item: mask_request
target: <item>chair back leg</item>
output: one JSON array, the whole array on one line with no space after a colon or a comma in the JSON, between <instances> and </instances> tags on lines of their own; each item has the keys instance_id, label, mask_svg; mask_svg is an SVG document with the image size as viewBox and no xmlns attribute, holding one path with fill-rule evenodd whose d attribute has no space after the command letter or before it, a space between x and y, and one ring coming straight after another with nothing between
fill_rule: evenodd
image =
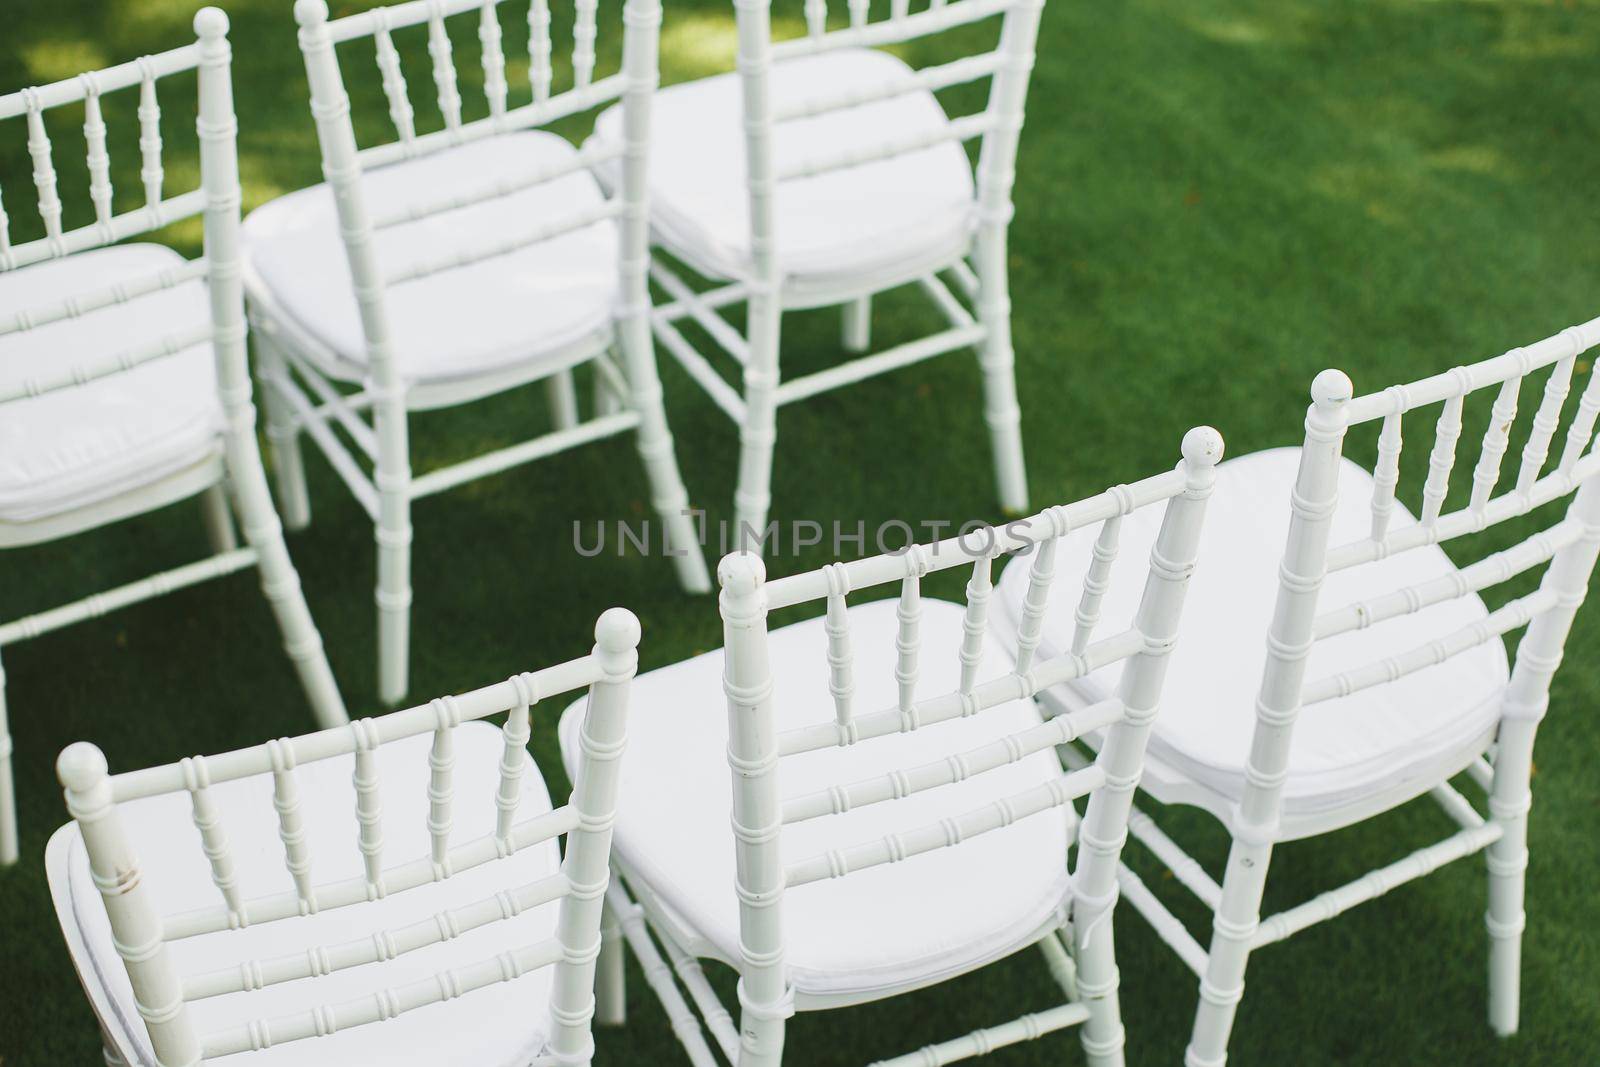
<instances>
[{"instance_id":1,"label":"chair back leg","mask_svg":"<svg viewBox=\"0 0 1600 1067\"><path fill-rule=\"evenodd\" d=\"M745 417L740 428L740 453L735 508L737 523L736 542L742 547L759 550L758 543L745 544L745 538L758 539L765 526L770 508L771 474L775 442L776 390L779 383L779 354L781 311L775 295L757 294L752 296L749 307L749 336L750 360L744 371Z\"/></svg>"},{"instance_id":2,"label":"chair back leg","mask_svg":"<svg viewBox=\"0 0 1600 1067\"><path fill-rule=\"evenodd\" d=\"M237 547L237 539L233 524L226 483L218 482L203 493L200 503L201 515L208 543L212 551L218 554L231 551Z\"/></svg>"},{"instance_id":3,"label":"chair back leg","mask_svg":"<svg viewBox=\"0 0 1600 1067\"><path fill-rule=\"evenodd\" d=\"M842 346L848 353L865 353L871 345L871 294L848 302L842 306Z\"/></svg>"},{"instance_id":4,"label":"chair back leg","mask_svg":"<svg viewBox=\"0 0 1600 1067\"><path fill-rule=\"evenodd\" d=\"M553 427L558 430L570 429L578 425L579 416L576 392L572 370L568 368L558 372L546 379L547 396Z\"/></svg>"}]
</instances>

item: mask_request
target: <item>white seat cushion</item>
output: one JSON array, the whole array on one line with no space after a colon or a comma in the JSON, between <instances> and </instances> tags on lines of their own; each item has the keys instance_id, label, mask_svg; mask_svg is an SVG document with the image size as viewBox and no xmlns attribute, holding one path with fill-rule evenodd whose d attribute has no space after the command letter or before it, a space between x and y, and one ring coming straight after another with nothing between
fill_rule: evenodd
<instances>
[{"instance_id":1,"label":"white seat cushion","mask_svg":"<svg viewBox=\"0 0 1600 1067\"><path fill-rule=\"evenodd\" d=\"M1241 798L1278 579L1300 449L1280 447L1221 463L1202 537L1202 545L1149 749L1150 756L1230 801ZM1381 794L1427 789L1442 761L1464 763L1497 720L1500 694L1509 676L1505 647L1494 639L1446 662L1397 681L1305 708L1294 730L1284 799L1286 820L1325 817ZM1485 617L1488 609L1475 594L1317 643L1307 665L1307 683L1425 644ZM1329 574L1320 597L1319 614L1455 570L1442 548L1429 546L1382 561ZM1119 553L1096 634L1103 637L1126 627L1133 619L1163 509L1146 507L1124 520ZM1097 526L1072 532L1061 545L1040 647L1042 655L1067 648ZM1369 472L1347 460L1341 463L1331 545L1360 540L1369 534L1372 481ZM1011 644L1028 584L1029 559L1010 561L999 582L994 626ZM1121 665L1079 680L1065 694L1067 704L1101 699L1114 690ZM1415 519L1397 502L1390 530L1414 524ZM1153 768L1144 785L1164 801L1160 786Z\"/></svg>"},{"instance_id":2,"label":"white seat cushion","mask_svg":"<svg viewBox=\"0 0 1600 1067\"><path fill-rule=\"evenodd\" d=\"M972 232L974 189L972 169L962 145L946 142L887 160L778 183L775 211L778 256L783 273L802 286L811 278L846 278L963 253ZM650 168L652 223L661 242L709 277L748 278L752 262L740 81L733 73L662 88L654 98ZM900 137L947 127L949 120L934 96L924 91L775 126L773 157L776 169L854 149L871 149L889 136ZM900 78L911 69L896 56L873 50L842 50L776 64L770 73L774 108ZM621 140L621 109L613 107L597 119L595 137L611 144Z\"/></svg>"},{"instance_id":3,"label":"white seat cushion","mask_svg":"<svg viewBox=\"0 0 1600 1067\"><path fill-rule=\"evenodd\" d=\"M0 521L25 522L71 511L149 484L196 462L217 448L222 419L211 345L203 344L85 384L6 403L0 410ZM210 322L206 284L199 280L22 332L0 336L0 387L6 388L72 366L86 366ZM138 243L99 249L0 274L0 308L17 311L48 307L125 282L137 281L183 263L183 257L165 246Z\"/></svg>"},{"instance_id":4,"label":"white seat cushion","mask_svg":"<svg viewBox=\"0 0 1600 1067\"><path fill-rule=\"evenodd\" d=\"M544 1047L552 971L549 967L381 1022L231 1057L243 1067L469 1063L486 1067L519 1067ZM552 874L560 860L553 840L434 883L381 899L296 918L171 942L168 947L179 975L186 976L370 937ZM555 932L557 905L550 904L391 960L247 992L188 1002L187 1009L201 1035L247 1022L354 1000L546 939ZM128 803L119 809L141 865L143 882L162 915L221 904L192 819L189 798L180 792ZM314 879L318 885L362 875L354 814L353 756L302 765L296 772ZM270 775L215 786L211 791L227 831L244 899L293 890L278 838ZM80 838L72 826L67 871L72 907L89 958L76 961L86 981L97 980L110 995L123 1041L154 1063ZM430 734L380 747L385 868L429 855L427 786ZM462 843L494 831L502 734L490 726L468 722L456 730L454 843ZM523 820L551 808L543 780L530 760L516 817Z\"/></svg>"},{"instance_id":5,"label":"white seat cushion","mask_svg":"<svg viewBox=\"0 0 1600 1067\"><path fill-rule=\"evenodd\" d=\"M548 363L550 372L593 353L568 351L577 342L609 325L618 284L617 228L609 219L501 256L387 287L385 295L391 338L402 376L415 383L463 379L515 365ZM324 184L290 193L253 210L243 224L253 295L259 288L280 310L336 356L326 372L359 381L367 361L366 345L330 189ZM593 176L582 170L512 194L376 232L378 270L386 276L455 252L484 248L519 232L568 219L600 203L603 196ZM365 204L372 218L550 168L576 154L569 141L544 131L530 131L497 136L369 171L361 178Z\"/></svg>"},{"instance_id":6,"label":"white seat cushion","mask_svg":"<svg viewBox=\"0 0 1600 1067\"><path fill-rule=\"evenodd\" d=\"M799 995L865 997L963 972L1025 946L1045 923L1060 919L1070 897L1066 863L1073 815L1056 808L960 844L846 876L791 888L785 893L782 920L792 981ZM712 947L707 954L731 963L740 959L725 698L722 689L723 653L719 650L642 675L634 685L614 847L621 862ZM782 846L785 863L936 822L1032 787L1063 772L1049 751L955 785L784 827ZM783 759L778 773L785 798L944 758L1040 722L1032 702L1020 700L963 720ZM782 730L833 719L822 618L775 630L770 639L776 720ZM850 609L858 708L863 712L895 705L895 602L877 601ZM920 698L953 691L958 683L962 609L946 601L923 602ZM575 765L582 701L562 716L561 737L565 763ZM1007 673L1004 656L989 656L980 678Z\"/></svg>"}]
</instances>

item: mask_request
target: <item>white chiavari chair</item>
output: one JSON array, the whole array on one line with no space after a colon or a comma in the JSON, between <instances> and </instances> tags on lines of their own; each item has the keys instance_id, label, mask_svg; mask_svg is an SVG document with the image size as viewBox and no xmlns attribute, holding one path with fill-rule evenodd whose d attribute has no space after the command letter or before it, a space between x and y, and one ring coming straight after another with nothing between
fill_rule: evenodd
<instances>
[{"instance_id":1,"label":"white chiavari chair","mask_svg":"<svg viewBox=\"0 0 1600 1067\"><path fill-rule=\"evenodd\" d=\"M246 352L238 235L239 191L226 16L208 7L195 16L196 44L0 98L0 120L24 118L43 236L14 241L10 218L0 213L0 548L50 542L199 495L213 556L85 599L0 625L0 646L11 645L152 597L255 565L319 724L343 724L346 713L284 544L258 450ZM171 76L198 70L199 188L171 195L165 179L158 85ZM81 106L94 222L70 229L59 191L47 114ZM144 205L116 213L103 97L136 94ZM17 844L3 674L0 670L0 864L17 860ZM204 255L192 262L164 245L125 241L198 214L203 219ZM237 510L245 543L238 545L230 511Z\"/></svg>"},{"instance_id":2,"label":"white chiavari chair","mask_svg":"<svg viewBox=\"0 0 1600 1067\"><path fill-rule=\"evenodd\" d=\"M1173 659L1164 714L1153 729L1143 788L1160 803L1200 806L1223 822L1233 841L1220 882L1142 812L1133 814L1130 830L1215 917L1208 950L1131 870L1120 871L1124 894L1200 979L1199 1005L1186 1063L1191 1067L1223 1065L1249 954L1459 859L1485 850L1488 871L1489 1021L1498 1034L1516 1031L1532 745L1575 611L1584 596L1600 544L1600 457L1591 450L1600 402L1600 375L1572 397L1582 354L1600 341L1600 318L1498 357L1355 398L1346 375L1326 370L1314 383L1304 446L1255 453L1221 464L1202 549L1207 564L1191 589L1183 651ZM1351 826L1427 793L1439 804L1454 834L1270 918L1259 915L1273 845ZM1041 649L1063 648L1076 620L1070 602L1030 604L1025 569L1013 567L998 582L1000 630L1044 622ZM1488 425L1468 480L1457 480L1461 506L1447 509L1464 408L1477 393ZM1400 493L1402 422L1433 434L1427 469L1415 494ZM1115 672L1098 672L1045 693L1045 707L1065 712L1093 703L1115 686ZM1372 473L1342 455L1347 432L1367 433L1378 457ZM1122 553L1143 548L1155 534L1151 522L1133 518L1121 530ZM1509 531L1483 532L1538 511L1541 529L1509 545ZM1486 815L1450 782L1462 772L1486 795ZM1519 396L1527 385L1532 419L1512 450ZM1123 618L1133 605L1113 583L1102 613ZM1458 566L1441 547L1447 541L1479 557ZM1491 611L1480 594L1510 581L1498 607ZM1524 629L1512 667L1502 637Z\"/></svg>"},{"instance_id":3,"label":"white chiavari chair","mask_svg":"<svg viewBox=\"0 0 1600 1067\"><path fill-rule=\"evenodd\" d=\"M107 1063L183 1067L246 1053L251 1065L472 1064L476 1067L570 1067L591 1062L594 977L630 682L637 667L638 622L628 611L613 608L599 618L590 655L470 692L328 730L165 766L110 775L101 750L83 741L64 749L57 766L72 818L49 842L47 868L58 919L105 1038ZM528 749L532 705L583 687L588 689L570 800L555 807ZM478 720L507 712L502 729Z\"/></svg>"},{"instance_id":4,"label":"white chiavari chair","mask_svg":"<svg viewBox=\"0 0 1600 1067\"><path fill-rule=\"evenodd\" d=\"M661 14L658 0L628 0L623 9L622 68L602 77L595 72L596 3L578 0L570 86L553 86L549 8L545 0L531 0L530 100L513 104L505 73L500 0L415 0L330 20L323 0L299 0L295 7L326 183L268 202L247 218L247 296L257 339L280 500L291 528L310 521L299 441L304 433L319 447L376 526L380 695L393 704L408 690L411 502L578 445L633 431L682 586L696 592L710 589L664 413L648 326L646 160ZM555 430L421 474L411 471L407 413L456 406L541 379L548 384ZM396 140L359 149L337 46L359 41L373 46ZM443 129L420 133L395 42L404 29L426 35ZM489 115L465 120L447 21L456 15L477 20ZM619 100L629 135L621 146L578 148L541 126ZM597 376L595 412L580 422L571 371L591 363ZM614 195L606 197L586 167L614 161L623 175Z\"/></svg>"},{"instance_id":5,"label":"white chiavari chair","mask_svg":"<svg viewBox=\"0 0 1600 1067\"><path fill-rule=\"evenodd\" d=\"M886 1061L901 1067L935 1067L1079 1024L1091 1064L1121 1064L1123 1042L1110 918L1126 824L1222 445L1213 429L1190 431L1177 469L991 530L767 582L759 556L735 553L720 565L725 648L640 677L635 698L648 710L636 717L614 859L626 882L608 890L609 924L637 956L696 1067L716 1064L691 1001L725 1060L746 1067L778 1065L790 1014L869 1002L936 983L1037 945L1063 994L1062 1004ZM1035 554L1045 586L1064 534L1148 512L1161 515L1136 620L1120 633L1085 634L1079 650L1036 657L1031 637L1004 646L985 636L993 559L1009 551ZM1041 689L1124 660L1130 664L1119 691L1077 713L1043 722L1031 698ZM601 1022L622 1021L622 945L614 935L602 951L597 993ZM1054 748L1091 730L1109 737L1094 765L1065 774ZM971 569L965 606L922 595L924 577L960 566ZM708 957L738 970L739 1020L718 1002L699 961ZM768 632L767 613L820 602L825 615ZM562 719L564 758L577 763L581 702ZM1075 866L1067 861L1076 821L1073 801L1088 797ZM898 586L899 599L848 605L848 596Z\"/></svg>"},{"instance_id":6,"label":"white chiavari chair","mask_svg":"<svg viewBox=\"0 0 1600 1067\"><path fill-rule=\"evenodd\" d=\"M769 508L776 411L782 406L947 352L971 348L978 352L1000 502L1012 514L1026 510L1027 496L1013 364L1006 254L1015 160L1043 0L932 0L914 12L908 0L893 0L887 18L871 21L867 0L847 0L847 11L830 13L825 0L805 0L805 36L773 42L770 0L734 0L738 29L737 72L669 87L656 94L653 119L656 148L649 161L652 233L656 243L713 286L702 293L658 259L649 272L668 300L652 314L656 338L741 430L736 516L752 530L763 530ZM843 342L853 357L828 369L786 379L780 370L780 322L783 311L838 304L843 308ZM868 355L872 295L914 282L924 290L947 325L933 333ZM883 49L998 19L998 46L918 70ZM934 92L989 79L985 110L952 119ZM692 321L739 367L742 383L736 387L677 329ZM593 142L614 152L624 139L624 117L614 112L601 115ZM748 311L743 333L727 321L722 309L743 303ZM980 143L976 177L963 144ZM616 166L602 163L600 173L616 181Z\"/></svg>"}]
</instances>

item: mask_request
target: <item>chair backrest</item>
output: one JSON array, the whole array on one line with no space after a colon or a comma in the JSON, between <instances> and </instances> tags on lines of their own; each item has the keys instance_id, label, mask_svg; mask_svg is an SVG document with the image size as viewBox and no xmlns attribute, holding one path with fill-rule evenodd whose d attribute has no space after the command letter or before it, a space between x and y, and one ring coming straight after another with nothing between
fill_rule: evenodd
<instances>
[{"instance_id":1,"label":"chair backrest","mask_svg":"<svg viewBox=\"0 0 1600 1067\"><path fill-rule=\"evenodd\" d=\"M209 285L210 321L183 324L158 340L124 351L88 353L85 360L64 358L49 372L0 387L0 403L71 387L112 375L211 340L216 353L219 391L230 414L249 401L238 233L240 197L226 14L215 8L203 8L194 16L196 43L61 81L0 96L0 122L24 117L43 236L14 243L10 223L0 200L0 273L126 240L196 215L203 215L204 253L202 259L78 295L50 306L9 309L0 314L0 338L125 303L201 278ZM160 79L197 69L200 187L177 195L166 194L158 90ZM45 116L51 110L81 105L94 223L66 230ZM138 87L139 142L144 206L116 213L102 97Z\"/></svg>"},{"instance_id":2,"label":"chair backrest","mask_svg":"<svg viewBox=\"0 0 1600 1067\"><path fill-rule=\"evenodd\" d=\"M1303 707L1390 683L1526 626L1503 706L1505 719L1538 719L1544 712L1551 679L1600 548L1600 456L1591 451L1600 403L1600 376L1591 373L1575 404L1569 404L1574 376L1590 369L1578 357L1600 342L1600 318L1523 348L1416 381L1354 398L1351 380L1339 370L1323 371L1313 384L1275 615L1272 620L1242 818L1253 825L1272 825L1280 808L1292 728ZM1449 574L1331 609L1318 607L1325 574L1368 565L1431 545L1466 539L1572 496L1561 515L1539 532ZM1397 648L1385 658L1322 678L1306 680L1306 663L1314 644L1352 630L1371 627L1504 584L1545 568L1535 591L1511 599L1480 620L1419 647ZM1350 432L1366 428L1377 436L1370 530L1361 540L1329 546L1344 441ZM1438 407L1416 522L1392 527L1400 478L1403 421L1409 413ZM1445 510L1467 399L1493 390L1488 419L1463 505ZM1495 495L1512 439L1524 380L1543 381L1523 443L1507 488ZM1566 408L1571 408L1567 431L1555 448Z\"/></svg>"},{"instance_id":3,"label":"chair backrest","mask_svg":"<svg viewBox=\"0 0 1600 1067\"><path fill-rule=\"evenodd\" d=\"M775 233L774 202L779 182L809 178L920 151L941 143L981 140L976 189L978 220L982 228L1003 233L1010 217L1015 162L1043 0L930 0L913 13L910 0L890 0L888 18L870 22L869 0L846 0L847 24L830 27L827 0L804 0L806 36L775 42L771 38L771 0L734 0L738 27L737 66L742 82L754 266L759 278L777 278L777 247L783 235ZM887 129L868 146L850 145L816 158L793 160L779 170L774 161L774 133L777 126L879 101L976 82L989 77L988 103L982 112L953 119L943 127L910 134ZM1002 19L996 48L891 78L875 86L819 87L815 97L775 106L769 89L773 64L841 49L900 45L996 18Z\"/></svg>"},{"instance_id":4,"label":"chair backrest","mask_svg":"<svg viewBox=\"0 0 1600 1067\"><path fill-rule=\"evenodd\" d=\"M325 175L332 189L375 377L393 374L392 352L384 323L384 289L533 246L611 219L619 219L621 303L645 329L648 224L645 176L649 100L658 80L659 0L625 0L621 70L596 79L597 0L574 0L570 86L555 85L549 0L531 0L526 17L530 36L528 102L512 105L502 41L502 0L412 0L329 21L325 0L297 0L295 8ZM424 156L495 135L529 129L592 110L621 98L626 136L621 146L590 144L563 161L528 173L486 175L472 188L440 190L436 196L375 216L366 209L360 178L364 169ZM453 247L437 257L384 273L376 257L376 231L512 195L596 165L618 161L621 177L613 196L572 215L508 231L479 246ZM395 141L358 149L349 98L336 54L337 45L371 38ZM442 129L419 134L392 31L424 23ZM488 116L465 121L447 19L468 13L476 15Z\"/></svg>"},{"instance_id":5,"label":"chair backrest","mask_svg":"<svg viewBox=\"0 0 1600 1067\"><path fill-rule=\"evenodd\" d=\"M1090 796L1073 883L1080 916L1089 922L1112 902L1117 863L1188 581L1194 565L1204 509L1222 452L1221 435L1206 426L1189 431L1176 469L1020 520L897 552L822 568L767 583L759 555L742 553L726 556L719 569L724 636L743 965L741 995L747 1020L781 1018L791 995L785 971L779 911L785 889L960 844L1010 823ZM788 799L781 797L782 758L927 729L1021 699L1119 661L1127 661L1117 697L948 758ZM929 825L801 858L783 856L781 827L950 785L1103 729L1106 737L1094 764L992 805ZM827 660L835 713L833 720L780 732L774 713L767 636L768 611L826 600ZM925 698L917 694L923 576L965 564L971 567L960 648L939 650L962 665L957 690ZM1121 519L1136 508L1166 505L1140 606L1130 629L1100 638L1093 634L1116 555ZM1099 523L1101 529L1084 585L1073 648L1049 659L1035 658L1059 541L1068 531ZM995 678L980 678L993 559L1005 553L1033 553L1027 609L1019 630L1012 670ZM895 662L876 664L855 663L845 602L849 594L891 583L900 585ZM854 674L870 668L894 673L899 691L895 707L855 708Z\"/></svg>"},{"instance_id":6,"label":"chair backrest","mask_svg":"<svg viewBox=\"0 0 1600 1067\"><path fill-rule=\"evenodd\" d=\"M599 618L590 655L474 691L333 729L160 767L108 776L105 756L83 741L64 749L57 768L158 1062L175 1065L252 1050L266 1033L274 1045L384 1021L402 1013L555 965L551 1048L567 1062L589 1055L593 984L629 685L636 670L639 623L626 609L612 609ZM434 884L566 834L566 846L560 872L404 928L271 960L244 960L221 970L179 978L167 944L184 938L320 913ZM407 985L301 1013L199 1034L186 1007L190 1000L318 976L391 958L559 900L556 936ZM119 817L118 805L141 798L187 791L220 903L213 907L162 916ZM588 685L578 769L569 803L519 821L515 819L530 737L530 704ZM305 822L328 814L302 808L295 768L354 753L355 809L363 876L313 885ZM239 890L229 838L209 791L219 784L247 778L270 778L285 863L285 892L245 900ZM428 806L429 853L385 865L379 748L430 731ZM500 778L492 798L482 781L482 803L496 805L495 831L469 841L452 842L454 731L460 724L507 712Z\"/></svg>"}]
</instances>

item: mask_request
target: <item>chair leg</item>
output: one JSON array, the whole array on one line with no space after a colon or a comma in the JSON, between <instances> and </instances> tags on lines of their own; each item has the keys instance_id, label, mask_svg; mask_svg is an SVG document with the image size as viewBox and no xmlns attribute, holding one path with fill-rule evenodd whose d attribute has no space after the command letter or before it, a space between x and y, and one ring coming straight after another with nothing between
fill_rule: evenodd
<instances>
[{"instance_id":1,"label":"chair leg","mask_svg":"<svg viewBox=\"0 0 1600 1067\"><path fill-rule=\"evenodd\" d=\"M1003 228L986 227L980 233L978 264L980 284L977 315L986 332L979 356L985 394L984 417L989 429L1000 504L1008 513L1019 514L1027 510L1028 498L1020 428L1020 415L1014 373L1014 354L1011 337L1010 304L1006 266L1006 242Z\"/></svg>"},{"instance_id":2,"label":"chair leg","mask_svg":"<svg viewBox=\"0 0 1600 1067\"><path fill-rule=\"evenodd\" d=\"M669 428L647 320L641 314L624 320L619 326L619 343L624 355L632 405L639 416L637 446L650 487L652 505L665 529L667 552L672 558L681 587L691 594L710 592L710 577L676 458L673 439Z\"/></svg>"},{"instance_id":3,"label":"chair leg","mask_svg":"<svg viewBox=\"0 0 1600 1067\"><path fill-rule=\"evenodd\" d=\"M596 967L595 992L596 1005L595 1020L599 1026L624 1026L626 1018L625 950L619 920L608 901L603 908L601 935L601 948Z\"/></svg>"},{"instance_id":4,"label":"chair leg","mask_svg":"<svg viewBox=\"0 0 1600 1067\"><path fill-rule=\"evenodd\" d=\"M273 507L253 432L230 435L228 468L245 542L256 550L262 590L273 611L283 637L285 649L295 667L318 724L324 728L348 723L347 713L327 659L323 643L306 604L301 583L284 543L281 524Z\"/></svg>"},{"instance_id":5,"label":"chair leg","mask_svg":"<svg viewBox=\"0 0 1600 1067\"><path fill-rule=\"evenodd\" d=\"M379 654L379 698L389 706L399 705L409 688L409 627L412 592L410 584L410 560L412 535L408 481L399 489L380 490L380 514L376 534L378 549L378 583L375 596L378 612Z\"/></svg>"},{"instance_id":6,"label":"chair leg","mask_svg":"<svg viewBox=\"0 0 1600 1067\"><path fill-rule=\"evenodd\" d=\"M546 388L552 421L557 429L568 429L577 425L579 417L573 372L569 369L565 369L546 379Z\"/></svg>"},{"instance_id":7,"label":"chair leg","mask_svg":"<svg viewBox=\"0 0 1600 1067\"><path fill-rule=\"evenodd\" d=\"M752 297L749 308L749 336L750 357L744 373L745 418L740 429L741 444L735 508L738 525L735 542L738 547L760 550L770 506L771 475L775 442L776 389L779 379L780 308L774 295Z\"/></svg>"},{"instance_id":8,"label":"chair leg","mask_svg":"<svg viewBox=\"0 0 1600 1067\"><path fill-rule=\"evenodd\" d=\"M1525 874L1528 862L1526 842L1528 813L1531 805L1530 778L1532 744L1536 720L1506 718L1500 730L1489 799L1490 818L1504 829L1501 837L1489 845L1485 855L1488 874L1488 907L1485 920L1489 938L1489 1021L1494 1032L1504 1037L1514 1034L1519 1026L1521 941L1525 923Z\"/></svg>"},{"instance_id":9,"label":"chair leg","mask_svg":"<svg viewBox=\"0 0 1600 1067\"><path fill-rule=\"evenodd\" d=\"M623 406L623 400L612 389L605 375L597 371L593 374L592 389L593 410L597 418L619 413Z\"/></svg>"},{"instance_id":10,"label":"chair leg","mask_svg":"<svg viewBox=\"0 0 1600 1067\"><path fill-rule=\"evenodd\" d=\"M1213 932L1205 971L1199 986L1199 1002L1190 1043L1185 1053L1185 1067L1221 1067L1226 1062L1228 1041L1244 988L1244 978L1253 938L1259 925L1259 912L1272 849L1269 843L1248 843L1236 837L1231 847L1220 906L1213 919Z\"/></svg>"},{"instance_id":11,"label":"chair leg","mask_svg":"<svg viewBox=\"0 0 1600 1067\"><path fill-rule=\"evenodd\" d=\"M227 488L222 481L208 489L202 494L200 503L202 518L209 546L213 552L218 554L231 551L237 547L238 543L233 523Z\"/></svg>"},{"instance_id":12,"label":"chair leg","mask_svg":"<svg viewBox=\"0 0 1600 1067\"><path fill-rule=\"evenodd\" d=\"M260 366L259 381L265 411L267 436L283 523L290 531L304 530L312 520L298 430L292 429L291 411L280 390L289 373L286 361L264 329L255 332L254 337Z\"/></svg>"},{"instance_id":13,"label":"chair leg","mask_svg":"<svg viewBox=\"0 0 1600 1067\"><path fill-rule=\"evenodd\" d=\"M11 756L13 745L9 731L3 663L0 663L0 866L10 866L18 860L19 850Z\"/></svg>"},{"instance_id":14,"label":"chair leg","mask_svg":"<svg viewBox=\"0 0 1600 1067\"><path fill-rule=\"evenodd\" d=\"M865 353L870 346L871 328L871 294L848 302L842 306L842 345L846 351L854 353Z\"/></svg>"},{"instance_id":15,"label":"chair leg","mask_svg":"<svg viewBox=\"0 0 1600 1067\"><path fill-rule=\"evenodd\" d=\"M1073 930L1076 970L1075 983L1080 1002L1088 1008L1089 1015L1079 1034L1089 1067L1124 1067L1125 1031L1121 1020L1119 994L1120 976L1116 965L1111 911L1107 907L1096 916L1082 916L1083 921L1075 921Z\"/></svg>"}]
</instances>

